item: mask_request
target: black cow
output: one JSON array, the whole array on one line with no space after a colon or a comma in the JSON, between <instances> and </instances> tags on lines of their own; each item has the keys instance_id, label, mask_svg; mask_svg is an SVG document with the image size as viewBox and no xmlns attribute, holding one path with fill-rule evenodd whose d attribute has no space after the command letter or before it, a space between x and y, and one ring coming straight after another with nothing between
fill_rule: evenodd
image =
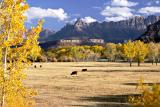
<instances>
[{"instance_id":1,"label":"black cow","mask_svg":"<svg viewBox=\"0 0 160 107\"><path fill-rule=\"evenodd\" d=\"M77 75L78 72L77 71L73 71L70 75Z\"/></svg>"},{"instance_id":2,"label":"black cow","mask_svg":"<svg viewBox=\"0 0 160 107\"><path fill-rule=\"evenodd\" d=\"M82 69L83 72L87 71L87 69Z\"/></svg>"}]
</instances>

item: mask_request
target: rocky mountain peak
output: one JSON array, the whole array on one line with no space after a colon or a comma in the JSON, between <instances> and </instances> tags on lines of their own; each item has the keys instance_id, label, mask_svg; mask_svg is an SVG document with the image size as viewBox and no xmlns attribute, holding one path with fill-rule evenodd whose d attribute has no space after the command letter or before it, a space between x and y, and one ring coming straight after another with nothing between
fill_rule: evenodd
<instances>
[{"instance_id":1,"label":"rocky mountain peak","mask_svg":"<svg viewBox=\"0 0 160 107\"><path fill-rule=\"evenodd\" d=\"M77 20L74 25L74 26L77 30L78 31L82 31L84 27L85 29L89 24L85 22L80 18L78 19Z\"/></svg>"},{"instance_id":2,"label":"rocky mountain peak","mask_svg":"<svg viewBox=\"0 0 160 107\"><path fill-rule=\"evenodd\" d=\"M149 16L145 19L145 23L147 23L147 26L156 22L160 20L160 16L156 16L153 15Z\"/></svg>"}]
</instances>

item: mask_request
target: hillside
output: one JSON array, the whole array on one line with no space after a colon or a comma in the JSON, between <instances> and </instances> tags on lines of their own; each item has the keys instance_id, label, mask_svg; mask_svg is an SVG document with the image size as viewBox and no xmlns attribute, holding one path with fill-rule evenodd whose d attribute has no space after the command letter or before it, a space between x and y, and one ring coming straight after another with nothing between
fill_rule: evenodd
<instances>
[{"instance_id":1,"label":"hillside","mask_svg":"<svg viewBox=\"0 0 160 107\"><path fill-rule=\"evenodd\" d=\"M48 29L43 29L40 34L39 42L40 40L40 42L44 42L48 41L49 36L50 36L56 33L54 32L56 31L52 31Z\"/></svg>"},{"instance_id":2,"label":"hillside","mask_svg":"<svg viewBox=\"0 0 160 107\"><path fill-rule=\"evenodd\" d=\"M67 24L59 31L54 34L50 35L48 38L48 40L52 41L61 39L70 38L77 38L81 39L88 38L94 38L96 37L101 38L105 40L105 42L116 42L114 43L122 42L125 40L132 39L136 39L146 31L148 25L152 24L160 20L160 16L149 16L146 18L137 16L131 19L117 22L101 22L103 23L98 22L88 23L84 22L80 19L79 19L73 24Z\"/></svg>"},{"instance_id":3,"label":"hillside","mask_svg":"<svg viewBox=\"0 0 160 107\"><path fill-rule=\"evenodd\" d=\"M160 42L160 21L157 22L148 26L147 30L143 35L138 38L138 40L140 40L144 42Z\"/></svg>"}]
</instances>

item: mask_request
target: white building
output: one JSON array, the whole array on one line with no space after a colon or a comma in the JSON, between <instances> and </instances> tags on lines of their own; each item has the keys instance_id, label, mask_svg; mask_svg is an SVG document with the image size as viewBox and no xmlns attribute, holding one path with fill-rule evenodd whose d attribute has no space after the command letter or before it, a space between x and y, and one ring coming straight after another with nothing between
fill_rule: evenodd
<instances>
[{"instance_id":1,"label":"white building","mask_svg":"<svg viewBox=\"0 0 160 107\"><path fill-rule=\"evenodd\" d=\"M62 39L61 38L60 43L81 43L81 40L77 39Z\"/></svg>"},{"instance_id":2,"label":"white building","mask_svg":"<svg viewBox=\"0 0 160 107\"><path fill-rule=\"evenodd\" d=\"M93 43L97 43L100 44L98 43L103 44L104 42L104 40L102 39L89 39L89 42Z\"/></svg>"}]
</instances>

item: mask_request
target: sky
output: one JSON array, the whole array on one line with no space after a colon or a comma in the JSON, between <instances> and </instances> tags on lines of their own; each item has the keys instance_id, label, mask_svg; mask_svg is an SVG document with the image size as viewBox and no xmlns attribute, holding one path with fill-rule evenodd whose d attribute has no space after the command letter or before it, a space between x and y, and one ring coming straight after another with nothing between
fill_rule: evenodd
<instances>
[{"instance_id":1,"label":"sky","mask_svg":"<svg viewBox=\"0 0 160 107\"><path fill-rule=\"evenodd\" d=\"M52 30L57 31L59 30L68 23L73 23L79 18L80 18L87 23L91 23L97 21L101 22L106 21L117 21L124 20L137 16L142 16L146 17L149 15L160 15L160 0L27 0L27 2L30 6L29 10L24 14L28 17L28 21L27 19L26 24L27 27L36 25L38 19L44 19L45 21L44 26L42 27Z\"/></svg>"}]
</instances>

